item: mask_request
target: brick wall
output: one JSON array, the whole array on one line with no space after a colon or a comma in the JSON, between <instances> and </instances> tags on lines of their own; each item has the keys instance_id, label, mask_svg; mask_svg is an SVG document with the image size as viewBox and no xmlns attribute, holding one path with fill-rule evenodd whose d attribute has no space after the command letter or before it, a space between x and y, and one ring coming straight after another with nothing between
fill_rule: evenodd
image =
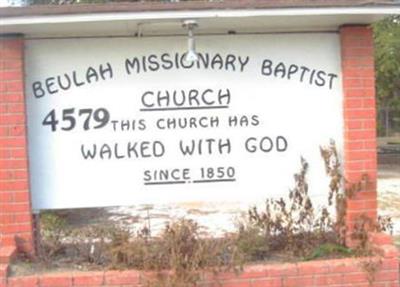
<instances>
[{"instance_id":1,"label":"brick wall","mask_svg":"<svg viewBox=\"0 0 400 287\"><path fill-rule=\"evenodd\" d=\"M365 181L361 191L354 199L348 202L347 224L349 229L353 227L356 219L363 214L367 215L372 219L376 219L377 215L377 152L376 129L376 112L375 87L373 38L372 29L365 26L345 26L340 29L340 33L342 46L342 61L344 104L344 160L345 176L348 181L352 183L360 182L366 174L368 180Z\"/></svg>"},{"instance_id":2,"label":"brick wall","mask_svg":"<svg viewBox=\"0 0 400 287\"><path fill-rule=\"evenodd\" d=\"M20 37L8 37L0 38L0 238L2 246L12 245L16 242L19 250L30 252L33 250L32 238L32 219L29 188L27 151L26 122L24 94L24 68L23 70L24 40Z\"/></svg>"},{"instance_id":3,"label":"brick wall","mask_svg":"<svg viewBox=\"0 0 400 287\"><path fill-rule=\"evenodd\" d=\"M202 282L197 287L323 287L327 286L338 287L399 287L399 267L398 252L393 245L380 244L383 253L381 258L365 258L361 259L353 258L306 262L302 262L295 264L276 264L247 266L239 275L232 272L217 274L201 274ZM31 276L13 277L8 277L8 287L38 287L109 286L139 287L146 286L146 282L155 275L147 272L141 272L134 270L126 271L69 272L42 274L36 274ZM363 262L373 262L378 264L377 272L373 274L371 286L368 279L371 274L365 271ZM385 236L379 236L385 243L390 243Z\"/></svg>"}]
</instances>

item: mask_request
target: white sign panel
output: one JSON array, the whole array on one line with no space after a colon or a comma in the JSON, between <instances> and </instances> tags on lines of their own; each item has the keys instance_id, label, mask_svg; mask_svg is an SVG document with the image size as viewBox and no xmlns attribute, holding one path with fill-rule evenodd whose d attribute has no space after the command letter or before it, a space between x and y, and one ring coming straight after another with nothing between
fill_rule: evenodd
<instances>
[{"instance_id":1,"label":"white sign panel","mask_svg":"<svg viewBox=\"0 0 400 287\"><path fill-rule=\"evenodd\" d=\"M254 35L200 36L196 38L200 59L197 63L190 64L184 61L186 37L28 40L26 50L26 85L31 185L34 209L44 209L186 202L257 202L269 197L285 196L293 183L293 174L299 170L301 155L310 163L310 192L313 197L326 198L327 182L318 147L334 139L340 148L343 133L342 114L342 98L339 41L337 34L283 34L279 35Z\"/></svg>"}]
</instances>

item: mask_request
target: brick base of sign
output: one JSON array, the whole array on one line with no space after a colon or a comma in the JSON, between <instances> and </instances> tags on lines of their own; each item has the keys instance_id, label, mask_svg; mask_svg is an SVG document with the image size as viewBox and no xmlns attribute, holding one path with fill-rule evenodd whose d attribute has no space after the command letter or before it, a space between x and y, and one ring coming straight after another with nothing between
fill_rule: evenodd
<instances>
[{"instance_id":1,"label":"brick base of sign","mask_svg":"<svg viewBox=\"0 0 400 287\"><path fill-rule=\"evenodd\" d=\"M34 248L33 243L33 234L31 201L29 187L28 158L27 153L26 118L24 88L24 40L19 36L12 35L10 36L0 37L0 246L17 246L18 250L28 253L33 253Z\"/></svg>"},{"instance_id":2,"label":"brick base of sign","mask_svg":"<svg viewBox=\"0 0 400 287\"><path fill-rule=\"evenodd\" d=\"M240 274L230 273L221 273L216 276L212 274L204 274L202 282L197 286L206 287L300 287L338 286L379 287L400 287L399 262L399 252L388 235L381 234L372 234L371 239L377 247L378 257L353 258L326 260L295 263L246 266ZM153 274L134 270L122 271L109 271L45 273L28 276L11 276L7 277L8 265L0 263L0 287L55 287L88 286L115 286L138 287L146 286L146 279ZM366 268L366 266L375 266L375 268Z\"/></svg>"},{"instance_id":3,"label":"brick base of sign","mask_svg":"<svg viewBox=\"0 0 400 287\"><path fill-rule=\"evenodd\" d=\"M16 247L14 246L2 246L4 247L0 247L0 264L6 264L10 263L17 253Z\"/></svg>"}]
</instances>

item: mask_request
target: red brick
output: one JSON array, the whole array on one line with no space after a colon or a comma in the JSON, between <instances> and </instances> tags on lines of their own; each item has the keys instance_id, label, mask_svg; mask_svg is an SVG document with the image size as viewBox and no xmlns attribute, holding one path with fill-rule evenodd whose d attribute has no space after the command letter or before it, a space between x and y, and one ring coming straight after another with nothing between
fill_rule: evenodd
<instances>
[{"instance_id":1,"label":"red brick","mask_svg":"<svg viewBox=\"0 0 400 287\"><path fill-rule=\"evenodd\" d=\"M399 260L396 258L389 258L391 259L387 259L383 260L383 261L381 265L381 270L392 270L397 271L399 267ZM389 236L391 240L392 242L393 241L391 237L392 236ZM387 234L384 235L388 236ZM394 242L390 243L392 244Z\"/></svg>"},{"instance_id":2,"label":"red brick","mask_svg":"<svg viewBox=\"0 0 400 287\"><path fill-rule=\"evenodd\" d=\"M344 258L346 259L329 260L330 270L330 274L346 273L347 272L351 273L358 272L361 270L359 264L356 259L350 258Z\"/></svg>"},{"instance_id":3,"label":"red brick","mask_svg":"<svg viewBox=\"0 0 400 287\"><path fill-rule=\"evenodd\" d=\"M18 149L14 149L10 150L10 157L13 158L18 159L16 158L23 159L27 158L27 150L26 152L25 146L22 148Z\"/></svg>"},{"instance_id":4,"label":"red brick","mask_svg":"<svg viewBox=\"0 0 400 287\"><path fill-rule=\"evenodd\" d=\"M321 275L317 273L314 277L314 285L310 285L312 286L319 287L332 286L330 285L337 286L343 286L343 274L331 274Z\"/></svg>"},{"instance_id":5,"label":"red brick","mask_svg":"<svg viewBox=\"0 0 400 287\"><path fill-rule=\"evenodd\" d=\"M30 193L27 191L23 191L25 192L14 192L13 201L16 202L29 202L30 198Z\"/></svg>"},{"instance_id":6,"label":"red brick","mask_svg":"<svg viewBox=\"0 0 400 287\"><path fill-rule=\"evenodd\" d=\"M1 42L0 43L0 49L7 49L16 50L16 49L21 51L21 50L23 47L23 39L21 38L7 38L9 39L5 39Z\"/></svg>"},{"instance_id":7,"label":"red brick","mask_svg":"<svg viewBox=\"0 0 400 287\"><path fill-rule=\"evenodd\" d=\"M376 138L372 138L374 139L369 139L364 141L364 148L367 149L372 149L376 150L377 146Z\"/></svg>"},{"instance_id":8,"label":"red brick","mask_svg":"<svg viewBox=\"0 0 400 287\"><path fill-rule=\"evenodd\" d=\"M356 211L365 209L364 200L360 201L350 200L347 202L347 206L349 210L356 210Z\"/></svg>"},{"instance_id":9,"label":"red brick","mask_svg":"<svg viewBox=\"0 0 400 287\"><path fill-rule=\"evenodd\" d=\"M378 208L378 204L377 200L364 200L365 209L369 209L376 210Z\"/></svg>"},{"instance_id":10,"label":"red brick","mask_svg":"<svg viewBox=\"0 0 400 287\"><path fill-rule=\"evenodd\" d=\"M281 265L276 265L272 266L267 269L267 273L268 277L283 276L296 276L298 275L298 271L296 265L292 264L279 264Z\"/></svg>"},{"instance_id":11,"label":"red brick","mask_svg":"<svg viewBox=\"0 0 400 287\"><path fill-rule=\"evenodd\" d=\"M344 49L343 48L343 52L342 56L347 57L354 57L352 56L359 57L370 57L374 52L373 46L362 47L358 47L348 46L348 48Z\"/></svg>"},{"instance_id":12,"label":"red brick","mask_svg":"<svg viewBox=\"0 0 400 287\"><path fill-rule=\"evenodd\" d=\"M343 77L348 78L374 78L375 76L374 70L370 68L362 67L356 67L352 66L354 67L344 67L343 72Z\"/></svg>"},{"instance_id":13,"label":"red brick","mask_svg":"<svg viewBox=\"0 0 400 287\"><path fill-rule=\"evenodd\" d=\"M363 101L363 107L369 109L371 108L375 108L376 106L376 102L375 98L365 98L361 101Z\"/></svg>"},{"instance_id":14,"label":"red brick","mask_svg":"<svg viewBox=\"0 0 400 287\"><path fill-rule=\"evenodd\" d=\"M12 181L0 182L0 190L7 191L16 191L27 190L28 188L28 184L27 180L21 180L17 181Z\"/></svg>"},{"instance_id":15,"label":"red brick","mask_svg":"<svg viewBox=\"0 0 400 287\"><path fill-rule=\"evenodd\" d=\"M25 111L25 105L22 103L11 103L7 104L7 113L14 114L23 114Z\"/></svg>"},{"instance_id":16,"label":"red brick","mask_svg":"<svg viewBox=\"0 0 400 287\"><path fill-rule=\"evenodd\" d=\"M375 109L356 109L352 110L348 109L349 110L345 110L344 113L345 119L349 120L358 119L374 119L375 117L376 112Z\"/></svg>"},{"instance_id":17,"label":"red brick","mask_svg":"<svg viewBox=\"0 0 400 287\"><path fill-rule=\"evenodd\" d=\"M39 283L38 278L35 276L26 276L24 277L14 277L8 278L8 286L11 287L37 287Z\"/></svg>"},{"instance_id":18,"label":"red brick","mask_svg":"<svg viewBox=\"0 0 400 287\"><path fill-rule=\"evenodd\" d=\"M9 128L6 126L0 126L0 137L5 137L9 135Z\"/></svg>"},{"instance_id":19,"label":"red brick","mask_svg":"<svg viewBox=\"0 0 400 287\"><path fill-rule=\"evenodd\" d=\"M23 179L27 179L27 171L25 170L0 170L0 180L4 180L6 179L10 180Z\"/></svg>"},{"instance_id":20,"label":"red brick","mask_svg":"<svg viewBox=\"0 0 400 287\"><path fill-rule=\"evenodd\" d=\"M366 151L362 150L364 151L350 151L346 152L345 157L346 162L348 160L352 161L353 160L368 160L376 158L377 154L376 155L376 151Z\"/></svg>"},{"instance_id":21,"label":"red brick","mask_svg":"<svg viewBox=\"0 0 400 287\"><path fill-rule=\"evenodd\" d=\"M0 159L9 159L11 155L10 151L8 150L10 149L0 149Z\"/></svg>"},{"instance_id":22,"label":"red brick","mask_svg":"<svg viewBox=\"0 0 400 287\"><path fill-rule=\"evenodd\" d=\"M30 204L28 203L15 203L11 204L7 203L7 204L0 202L0 210L2 210L2 212L7 212L13 213L30 211Z\"/></svg>"},{"instance_id":23,"label":"red brick","mask_svg":"<svg viewBox=\"0 0 400 287\"><path fill-rule=\"evenodd\" d=\"M3 224L11 224L15 223L15 218L13 214L6 214L0 213L0 222Z\"/></svg>"},{"instance_id":24,"label":"red brick","mask_svg":"<svg viewBox=\"0 0 400 287\"><path fill-rule=\"evenodd\" d=\"M253 280L252 283L252 287L282 287L282 280L279 278L269 278L265 279L261 279Z\"/></svg>"},{"instance_id":25,"label":"red brick","mask_svg":"<svg viewBox=\"0 0 400 287\"><path fill-rule=\"evenodd\" d=\"M346 98L356 98L360 97L364 98L369 97L375 97L375 89L371 88L365 89L367 88L351 88L351 89L347 87L344 91L344 94Z\"/></svg>"},{"instance_id":26,"label":"red brick","mask_svg":"<svg viewBox=\"0 0 400 287\"><path fill-rule=\"evenodd\" d=\"M24 125L16 126L18 125L12 125L14 126L10 127L9 134L11 136L16 136L14 137L21 136L25 136L26 133L26 129ZM25 139L24 140L25 142Z\"/></svg>"},{"instance_id":27,"label":"red brick","mask_svg":"<svg viewBox=\"0 0 400 287\"><path fill-rule=\"evenodd\" d=\"M377 207L377 201L375 200L351 200L347 202L348 206L348 209L351 210L367 210L376 209Z\"/></svg>"},{"instance_id":28,"label":"red brick","mask_svg":"<svg viewBox=\"0 0 400 287\"><path fill-rule=\"evenodd\" d=\"M25 139L26 138L20 137L14 137L12 138L0 138L0 146L7 147L25 147L26 144Z\"/></svg>"},{"instance_id":29,"label":"red brick","mask_svg":"<svg viewBox=\"0 0 400 287\"><path fill-rule=\"evenodd\" d=\"M0 81L4 81L11 80L20 79L24 76L23 75L21 70L17 70L5 71L0 70Z\"/></svg>"},{"instance_id":30,"label":"red brick","mask_svg":"<svg viewBox=\"0 0 400 287\"><path fill-rule=\"evenodd\" d=\"M15 221L18 222L22 223L27 222L31 223L32 219L32 215L30 211L29 212L23 213L18 213L14 215Z\"/></svg>"},{"instance_id":31,"label":"red brick","mask_svg":"<svg viewBox=\"0 0 400 287\"><path fill-rule=\"evenodd\" d=\"M363 87L368 88L375 88L375 78L363 78L362 85L363 83ZM373 105L372 107L374 107Z\"/></svg>"},{"instance_id":32,"label":"red brick","mask_svg":"<svg viewBox=\"0 0 400 287\"><path fill-rule=\"evenodd\" d=\"M0 169L0 180L9 179L13 178L13 174L12 171L11 171Z\"/></svg>"},{"instance_id":33,"label":"red brick","mask_svg":"<svg viewBox=\"0 0 400 287\"><path fill-rule=\"evenodd\" d=\"M376 136L376 130L374 129L371 129L367 130L350 130L346 131L346 139L350 141L357 140L363 140L373 138L377 137Z\"/></svg>"},{"instance_id":34,"label":"red brick","mask_svg":"<svg viewBox=\"0 0 400 287\"><path fill-rule=\"evenodd\" d=\"M28 172L25 170L17 170L13 171L13 178L18 179L27 179L28 177Z\"/></svg>"},{"instance_id":35,"label":"red brick","mask_svg":"<svg viewBox=\"0 0 400 287\"><path fill-rule=\"evenodd\" d=\"M6 114L4 115L0 115L0 125L21 124L25 124L25 115L21 114Z\"/></svg>"},{"instance_id":36,"label":"red brick","mask_svg":"<svg viewBox=\"0 0 400 287\"><path fill-rule=\"evenodd\" d=\"M368 160L364 160L364 170L377 170L377 160L375 157L374 159Z\"/></svg>"},{"instance_id":37,"label":"red brick","mask_svg":"<svg viewBox=\"0 0 400 287\"><path fill-rule=\"evenodd\" d=\"M64 273L60 274L50 275L45 275L39 278L39 286L42 287L68 287L72 286L72 275L68 273Z\"/></svg>"},{"instance_id":38,"label":"red brick","mask_svg":"<svg viewBox=\"0 0 400 287\"><path fill-rule=\"evenodd\" d=\"M99 286L103 285L104 281L104 272L85 272L83 273L74 273L73 276L73 282L74 286Z\"/></svg>"},{"instance_id":39,"label":"red brick","mask_svg":"<svg viewBox=\"0 0 400 287\"><path fill-rule=\"evenodd\" d=\"M363 169L364 167L364 162L362 161L352 161L346 160L344 164L345 169L348 171L358 171Z\"/></svg>"},{"instance_id":40,"label":"red brick","mask_svg":"<svg viewBox=\"0 0 400 287\"><path fill-rule=\"evenodd\" d=\"M15 244L15 235L9 235L3 234L1 242L3 246L14 246Z\"/></svg>"},{"instance_id":41,"label":"red brick","mask_svg":"<svg viewBox=\"0 0 400 287\"><path fill-rule=\"evenodd\" d=\"M22 69L22 60L20 59L1 59L0 62L0 69L5 71L6 70L18 70Z\"/></svg>"},{"instance_id":42,"label":"red brick","mask_svg":"<svg viewBox=\"0 0 400 287\"><path fill-rule=\"evenodd\" d=\"M363 191L356 194L354 198L351 200L363 200L361 201L376 200L377 198L377 192L375 191L371 192L367 192Z\"/></svg>"},{"instance_id":43,"label":"red brick","mask_svg":"<svg viewBox=\"0 0 400 287\"><path fill-rule=\"evenodd\" d=\"M21 57L21 50L17 48L12 48L8 49L0 49L0 58L15 59L20 59Z\"/></svg>"},{"instance_id":44,"label":"red brick","mask_svg":"<svg viewBox=\"0 0 400 287\"><path fill-rule=\"evenodd\" d=\"M348 109L357 108L362 108L363 106L363 100L360 98L349 98L345 100L344 103L345 108L350 108Z\"/></svg>"},{"instance_id":45,"label":"red brick","mask_svg":"<svg viewBox=\"0 0 400 287\"><path fill-rule=\"evenodd\" d=\"M6 277L6 276L8 273L9 266L6 264L0 264L0 277Z\"/></svg>"},{"instance_id":46,"label":"red brick","mask_svg":"<svg viewBox=\"0 0 400 287\"><path fill-rule=\"evenodd\" d=\"M283 278L283 286L288 287L310 286L312 286L314 282L314 280L312 276L301 276L297 277L287 277Z\"/></svg>"},{"instance_id":47,"label":"red brick","mask_svg":"<svg viewBox=\"0 0 400 287\"><path fill-rule=\"evenodd\" d=\"M0 92L14 93L17 92L23 92L23 88L24 89L22 80L15 80L17 81L0 82Z\"/></svg>"},{"instance_id":48,"label":"red brick","mask_svg":"<svg viewBox=\"0 0 400 287\"><path fill-rule=\"evenodd\" d=\"M368 282L367 275L365 272L361 272L359 273L349 273L344 276L344 282L342 283L364 283Z\"/></svg>"},{"instance_id":49,"label":"red brick","mask_svg":"<svg viewBox=\"0 0 400 287\"><path fill-rule=\"evenodd\" d=\"M393 240L391 236L387 234L381 233L371 232L369 235L370 241L375 244L379 246L380 245L389 245L393 244Z\"/></svg>"},{"instance_id":50,"label":"red brick","mask_svg":"<svg viewBox=\"0 0 400 287\"><path fill-rule=\"evenodd\" d=\"M30 223L28 222L29 223L8 225L3 226L2 230L4 234L15 234L23 232L28 232L32 231L32 227Z\"/></svg>"},{"instance_id":51,"label":"red brick","mask_svg":"<svg viewBox=\"0 0 400 287\"><path fill-rule=\"evenodd\" d=\"M16 247L14 246L0 246L0 264L9 264L16 254Z\"/></svg>"},{"instance_id":52,"label":"red brick","mask_svg":"<svg viewBox=\"0 0 400 287\"><path fill-rule=\"evenodd\" d=\"M0 168L11 170L16 169L26 169L27 167L27 161L24 159L11 159L9 160L0 160Z\"/></svg>"},{"instance_id":53,"label":"red brick","mask_svg":"<svg viewBox=\"0 0 400 287\"><path fill-rule=\"evenodd\" d=\"M356 223L360 218L360 216L367 217L371 219L376 219L377 215L377 211L375 210L364 210L360 211L356 210L348 210L346 218L349 222L349 223L353 228L354 223Z\"/></svg>"},{"instance_id":54,"label":"red brick","mask_svg":"<svg viewBox=\"0 0 400 287\"><path fill-rule=\"evenodd\" d=\"M343 64L348 67L366 67L373 68L374 66L374 59L370 57L348 57L343 60Z\"/></svg>"},{"instance_id":55,"label":"red brick","mask_svg":"<svg viewBox=\"0 0 400 287\"><path fill-rule=\"evenodd\" d=\"M376 218L377 201L376 200L376 172L377 168L376 137L376 125L375 121L376 113L375 90L375 79L373 49L373 42L371 29L364 26L351 26L347 27L342 27L340 31L342 46L342 62L343 78L344 100L344 117L345 127L344 150L344 172L346 179L352 182L358 182L362 177L366 173L370 175L370 183L363 188L368 192L363 192L363 195L358 194L355 200L348 201L349 212L346 219L349 230L351 229L354 222L361 214L366 213L372 218ZM349 276L349 281L355 279Z\"/></svg>"},{"instance_id":56,"label":"red brick","mask_svg":"<svg viewBox=\"0 0 400 287\"><path fill-rule=\"evenodd\" d=\"M345 150L361 150L365 148L364 140L357 141L351 140L353 141L346 140L344 144L345 148Z\"/></svg>"},{"instance_id":57,"label":"red brick","mask_svg":"<svg viewBox=\"0 0 400 287\"><path fill-rule=\"evenodd\" d=\"M329 273L329 264L325 261L326 262L316 261L314 262L310 262L298 264L298 274L303 276L304 275L308 275Z\"/></svg>"},{"instance_id":58,"label":"red brick","mask_svg":"<svg viewBox=\"0 0 400 287\"><path fill-rule=\"evenodd\" d=\"M374 120L364 120L363 123L363 129L368 130L376 130L377 126L376 125L376 121ZM374 136L371 138L375 138L375 136ZM376 133L375 134L376 136Z\"/></svg>"},{"instance_id":59,"label":"red brick","mask_svg":"<svg viewBox=\"0 0 400 287\"><path fill-rule=\"evenodd\" d=\"M12 192L1 192L0 195L0 202L6 203L7 202L13 202L14 198L14 193Z\"/></svg>"},{"instance_id":60,"label":"red brick","mask_svg":"<svg viewBox=\"0 0 400 287\"><path fill-rule=\"evenodd\" d=\"M115 285L134 284L138 284L140 276L139 272L135 271L109 271L105 273L105 285Z\"/></svg>"},{"instance_id":61,"label":"red brick","mask_svg":"<svg viewBox=\"0 0 400 287\"><path fill-rule=\"evenodd\" d=\"M237 275L231 276L231 278L237 278L244 279L253 278L251 279L266 277L267 275L267 266L261 265L256 265L254 266L246 267L245 271L244 272Z\"/></svg>"},{"instance_id":62,"label":"red brick","mask_svg":"<svg viewBox=\"0 0 400 287\"><path fill-rule=\"evenodd\" d=\"M0 90L0 102L5 103L19 103L24 100L24 96L23 96L22 92L14 93L8 93L2 94ZM7 110L8 112L8 107Z\"/></svg>"},{"instance_id":63,"label":"red brick","mask_svg":"<svg viewBox=\"0 0 400 287\"><path fill-rule=\"evenodd\" d=\"M372 37L363 37L353 36L351 37L344 37L342 38L342 42L344 46L359 47L371 47L373 46L373 42Z\"/></svg>"},{"instance_id":64,"label":"red brick","mask_svg":"<svg viewBox=\"0 0 400 287\"><path fill-rule=\"evenodd\" d=\"M383 251L385 259L386 258L396 258L400 256L400 252L397 248L396 246L390 245L384 245L379 248Z\"/></svg>"},{"instance_id":65,"label":"red brick","mask_svg":"<svg viewBox=\"0 0 400 287\"><path fill-rule=\"evenodd\" d=\"M344 78L344 85L347 87L351 88L358 87L362 87L363 85L363 80L359 78Z\"/></svg>"},{"instance_id":66,"label":"red brick","mask_svg":"<svg viewBox=\"0 0 400 287\"><path fill-rule=\"evenodd\" d=\"M363 126L363 122L365 121L361 120L351 120L353 121L349 121L345 122L345 129L348 130L358 130L362 128Z\"/></svg>"}]
</instances>

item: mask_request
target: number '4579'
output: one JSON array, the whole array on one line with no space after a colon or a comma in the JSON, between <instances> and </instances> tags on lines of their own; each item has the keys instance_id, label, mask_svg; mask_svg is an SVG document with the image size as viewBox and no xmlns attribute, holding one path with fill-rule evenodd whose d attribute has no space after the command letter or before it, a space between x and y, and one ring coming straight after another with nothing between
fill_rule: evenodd
<instances>
[{"instance_id":1,"label":"number '4579'","mask_svg":"<svg viewBox=\"0 0 400 287\"><path fill-rule=\"evenodd\" d=\"M82 125L82 128L85 130L102 128L108 124L110 119L110 115L108 111L104 108L92 109L83 109L67 108L69 109L64 109L57 113L55 109L52 110L47 114L42 123L43 126L49 126L54 133L58 128L65 131L70 131L74 129L77 125Z\"/></svg>"}]
</instances>

